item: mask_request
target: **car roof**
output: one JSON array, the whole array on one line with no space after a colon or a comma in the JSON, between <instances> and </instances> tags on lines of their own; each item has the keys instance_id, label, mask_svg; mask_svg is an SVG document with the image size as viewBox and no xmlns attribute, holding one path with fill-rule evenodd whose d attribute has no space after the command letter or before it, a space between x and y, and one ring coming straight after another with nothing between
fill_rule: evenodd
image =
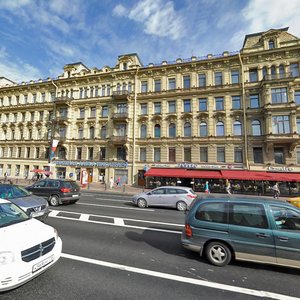
<instances>
[{"instance_id":1,"label":"car roof","mask_svg":"<svg viewBox=\"0 0 300 300\"><path fill-rule=\"evenodd\" d=\"M11 203L11 202L5 199L1 198L0 199L0 204L7 203Z\"/></svg>"},{"instance_id":2,"label":"car roof","mask_svg":"<svg viewBox=\"0 0 300 300\"><path fill-rule=\"evenodd\" d=\"M171 188L186 189L192 189L192 187L178 186L160 186L156 188Z\"/></svg>"},{"instance_id":3,"label":"car roof","mask_svg":"<svg viewBox=\"0 0 300 300\"><path fill-rule=\"evenodd\" d=\"M292 205L287 202L283 200L277 199L279 200L270 197L264 196L239 195L219 194L205 194L198 196L195 200L196 203L205 200L215 200L225 202L241 201L245 201L254 203L257 202L267 202L270 204L286 204L293 207Z\"/></svg>"}]
</instances>

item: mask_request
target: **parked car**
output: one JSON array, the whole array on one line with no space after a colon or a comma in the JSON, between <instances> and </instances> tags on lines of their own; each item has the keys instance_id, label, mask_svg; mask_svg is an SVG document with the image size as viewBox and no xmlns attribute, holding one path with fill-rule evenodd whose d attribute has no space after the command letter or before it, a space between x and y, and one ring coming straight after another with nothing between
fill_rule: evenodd
<instances>
[{"instance_id":1,"label":"parked car","mask_svg":"<svg viewBox=\"0 0 300 300\"><path fill-rule=\"evenodd\" d=\"M19 207L13 203L4 199L0 199L0 288L0 292L12 289L21 285L42 273L54 264L61 257L62 242L55 229L33 218L31 218Z\"/></svg>"},{"instance_id":2,"label":"parked car","mask_svg":"<svg viewBox=\"0 0 300 300\"><path fill-rule=\"evenodd\" d=\"M47 217L49 213L49 206L47 201L41 197L34 195L22 187L17 185L9 184L0 184L0 198L7 199L22 208L28 215L40 220L40 221L44 221Z\"/></svg>"},{"instance_id":3,"label":"parked car","mask_svg":"<svg viewBox=\"0 0 300 300\"><path fill-rule=\"evenodd\" d=\"M300 208L300 197L298 196L296 197L292 197L287 200L288 202L297 207Z\"/></svg>"},{"instance_id":4,"label":"parked car","mask_svg":"<svg viewBox=\"0 0 300 300\"><path fill-rule=\"evenodd\" d=\"M175 208L180 211L186 210L187 208L197 196L193 189L189 187L173 186L163 186L154 189L150 191L139 194L134 196L132 200L134 204L141 208L144 208L150 206L158 206L171 207Z\"/></svg>"},{"instance_id":5,"label":"parked car","mask_svg":"<svg viewBox=\"0 0 300 300\"><path fill-rule=\"evenodd\" d=\"M206 256L209 262L217 266L224 266L228 264L233 257L238 260L248 261L300 268L300 210L286 202L265 197L229 196L210 196L195 200L186 216L185 225L181 238L182 245L186 248Z\"/></svg>"},{"instance_id":6,"label":"parked car","mask_svg":"<svg viewBox=\"0 0 300 300\"><path fill-rule=\"evenodd\" d=\"M51 179L47 178L49 179L44 179L37 182L30 186L27 186L26 189L36 195L43 197L48 200L49 204L53 206L57 206L64 203L76 203L80 198L80 187L76 182L72 180L60 179Z\"/></svg>"}]
</instances>

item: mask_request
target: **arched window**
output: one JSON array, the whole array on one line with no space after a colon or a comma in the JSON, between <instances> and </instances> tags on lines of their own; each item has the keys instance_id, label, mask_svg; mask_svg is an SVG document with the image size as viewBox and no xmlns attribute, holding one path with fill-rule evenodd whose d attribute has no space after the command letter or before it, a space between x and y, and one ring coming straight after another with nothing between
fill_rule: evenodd
<instances>
[{"instance_id":1,"label":"arched window","mask_svg":"<svg viewBox=\"0 0 300 300\"><path fill-rule=\"evenodd\" d=\"M188 122L187 121L184 125L184 137L190 137L191 135L191 124Z\"/></svg>"},{"instance_id":2,"label":"arched window","mask_svg":"<svg viewBox=\"0 0 300 300\"><path fill-rule=\"evenodd\" d=\"M259 120L253 120L251 124L252 130L252 135L256 136L260 136L261 134L261 124Z\"/></svg>"},{"instance_id":3,"label":"arched window","mask_svg":"<svg viewBox=\"0 0 300 300\"><path fill-rule=\"evenodd\" d=\"M81 139L83 138L83 128L81 127L79 127L78 132L78 138Z\"/></svg>"},{"instance_id":4,"label":"arched window","mask_svg":"<svg viewBox=\"0 0 300 300\"><path fill-rule=\"evenodd\" d=\"M100 135L101 139L106 139L107 132L106 134L107 130L105 125L101 127Z\"/></svg>"},{"instance_id":5,"label":"arched window","mask_svg":"<svg viewBox=\"0 0 300 300\"><path fill-rule=\"evenodd\" d=\"M161 126L158 124L156 124L154 128L154 137L157 138L161 137Z\"/></svg>"},{"instance_id":6,"label":"arched window","mask_svg":"<svg viewBox=\"0 0 300 300\"><path fill-rule=\"evenodd\" d=\"M89 132L89 137L90 139L94 139L95 135L95 128L94 127L90 127Z\"/></svg>"},{"instance_id":7,"label":"arched window","mask_svg":"<svg viewBox=\"0 0 300 300\"><path fill-rule=\"evenodd\" d=\"M216 127L216 136L224 136L225 134L224 127L224 123L222 121L218 121L220 122L217 122Z\"/></svg>"},{"instance_id":8,"label":"arched window","mask_svg":"<svg viewBox=\"0 0 300 300\"><path fill-rule=\"evenodd\" d=\"M238 136L242 135L242 125L240 121L235 121L233 124L233 134L234 136Z\"/></svg>"},{"instance_id":9,"label":"arched window","mask_svg":"<svg viewBox=\"0 0 300 300\"><path fill-rule=\"evenodd\" d=\"M275 75L276 73L276 67L275 66L271 66L271 75Z\"/></svg>"},{"instance_id":10,"label":"arched window","mask_svg":"<svg viewBox=\"0 0 300 300\"><path fill-rule=\"evenodd\" d=\"M264 67L262 69L262 73L264 80L266 78L267 74L267 69L268 68Z\"/></svg>"},{"instance_id":11,"label":"arched window","mask_svg":"<svg viewBox=\"0 0 300 300\"><path fill-rule=\"evenodd\" d=\"M176 125L174 123L170 123L169 126L169 137L173 138L176 137Z\"/></svg>"},{"instance_id":12,"label":"arched window","mask_svg":"<svg viewBox=\"0 0 300 300\"><path fill-rule=\"evenodd\" d=\"M208 135L207 128L207 124L205 122L201 122L200 125L199 134L200 132L200 137L206 137Z\"/></svg>"},{"instance_id":13,"label":"arched window","mask_svg":"<svg viewBox=\"0 0 300 300\"><path fill-rule=\"evenodd\" d=\"M279 70L280 78L284 78L285 70L284 65L280 65L279 68Z\"/></svg>"},{"instance_id":14,"label":"arched window","mask_svg":"<svg viewBox=\"0 0 300 300\"><path fill-rule=\"evenodd\" d=\"M300 118L297 118L297 133L300 134Z\"/></svg>"},{"instance_id":15,"label":"arched window","mask_svg":"<svg viewBox=\"0 0 300 300\"><path fill-rule=\"evenodd\" d=\"M270 49L274 49L275 48L275 44L273 40L269 40L268 44L269 48Z\"/></svg>"},{"instance_id":16,"label":"arched window","mask_svg":"<svg viewBox=\"0 0 300 300\"><path fill-rule=\"evenodd\" d=\"M147 126L144 124L142 124L140 128L140 138L146 138L147 136Z\"/></svg>"}]
</instances>

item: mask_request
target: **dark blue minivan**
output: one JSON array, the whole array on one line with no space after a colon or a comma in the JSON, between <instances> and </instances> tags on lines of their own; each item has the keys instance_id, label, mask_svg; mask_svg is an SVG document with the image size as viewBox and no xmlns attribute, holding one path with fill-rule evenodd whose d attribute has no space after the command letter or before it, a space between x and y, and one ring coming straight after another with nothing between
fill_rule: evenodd
<instances>
[{"instance_id":1,"label":"dark blue minivan","mask_svg":"<svg viewBox=\"0 0 300 300\"><path fill-rule=\"evenodd\" d=\"M208 195L195 199L190 208L186 216L185 225L182 235L181 240L183 247L199 253L207 258L209 262L217 266L224 266L230 262L232 258L248 261L300 268L300 210L286 202L264 197Z\"/></svg>"}]
</instances>

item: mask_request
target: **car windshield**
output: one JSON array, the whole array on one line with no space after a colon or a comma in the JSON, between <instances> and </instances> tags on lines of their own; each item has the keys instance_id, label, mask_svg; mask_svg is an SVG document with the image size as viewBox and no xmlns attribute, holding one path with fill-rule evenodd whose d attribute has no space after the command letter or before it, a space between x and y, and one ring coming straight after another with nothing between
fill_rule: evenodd
<instances>
[{"instance_id":1,"label":"car windshield","mask_svg":"<svg viewBox=\"0 0 300 300\"><path fill-rule=\"evenodd\" d=\"M12 203L1 203L0 206L0 228L3 227L22 222L28 220L29 218L25 212L16 205Z\"/></svg>"},{"instance_id":2,"label":"car windshield","mask_svg":"<svg viewBox=\"0 0 300 300\"><path fill-rule=\"evenodd\" d=\"M29 196L32 194L20 186L10 185L3 185L1 186L0 187L0 198L7 199L11 199L23 197Z\"/></svg>"}]
</instances>

